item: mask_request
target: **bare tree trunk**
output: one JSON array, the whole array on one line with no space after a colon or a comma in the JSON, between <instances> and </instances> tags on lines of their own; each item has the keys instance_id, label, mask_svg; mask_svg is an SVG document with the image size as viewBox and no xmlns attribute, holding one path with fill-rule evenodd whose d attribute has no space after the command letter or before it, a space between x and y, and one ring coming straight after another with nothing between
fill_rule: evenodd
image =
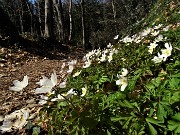
<instances>
[{"instance_id":1,"label":"bare tree trunk","mask_svg":"<svg viewBox=\"0 0 180 135\"><path fill-rule=\"evenodd\" d=\"M71 41L72 37L72 0L69 0L69 22L70 20L69 29L69 41Z\"/></svg>"},{"instance_id":2,"label":"bare tree trunk","mask_svg":"<svg viewBox=\"0 0 180 135\"><path fill-rule=\"evenodd\" d=\"M113 16L115 24L115 29L117 35L117 26L116 17L116 13L115 0L112 0L112 6L113 12Z\"/></svg>"},{"instance_id":3,"label":"bare tree trunk","mask_svg":"<svg viewBox=\"0 0 180 135\"><path fill-rule=\"evenodd\" d=\"M42 24L41 15L39 2L37 2L38 10L38 20L40 25L39 26L40 31L40 35L43 36Z\"/></svg>"},{"instance_id":4,"label":"bare tree trunk","mask_svg":"<svg viewBox=\"0 0 180 135\"><path fill-rule=\"evenodd\" d=\"M52 5L51 0L45 0L45 35L43 36L50 38L48 37L53 37L53 29L52 25L53 21L52 12Z\"/></svg>"},{"instance_id":5,"label":"bare tree trunk","mask_svg":"<svg viewBox=\"0 0 180 135\"><path fill-rule=\"evenodd\" d=\"M22 1L20 1L21 6L20 4L19 9L20 7L19 13L20 21L19 19L20 23L21 35L24 31L23 21L23 17L24 13L23 8Z\"/></svg>"},{"instance_id":6,"label":"bare tree trunk","mask_svg":"<svg viewBox=\"0 0 180 135\"><path fill-rule=\"evenodd\" d=\"M81 7L81 12L82 16L81 14L82 24L82 45L85 50L86 48L86 40L85 33L86 35L85 30L85 22L84 18L85 20L84 16L85 18L84 11L84 0L81 0L81 5L80 3Z\"/></svg>"},{"instance_id":7,"label":"bare tree trunk","mask_svg":"<svg viewBox=\"0 0 180 135\"><path fill-rule=\"evenodd\" d=\"M30 21L32 21L30 23L31 27L30 25L31 29L31 35L33 35L33 12L29 5L27 1L25 0L26 2L27 8L28 6L28 11L30 15L30 19L31 17Z\"/></svg>"},{"instance_id":8,"label":"bare tree trunk","mask_svg":"<svg viewBox=\"0 0 180 135\"><path fill-rule=\"evenodd\" d=\"M55 14L56 16L55 17L57 22L58 32L58 40L62 42L64 41L64 26L62 16L63 13L62 8L60 8L62 5L61 0L60 1L59 0L60 4L56 1L58 0L53 0L53 4L55 8Z\"/></svg>"}]
</instances>

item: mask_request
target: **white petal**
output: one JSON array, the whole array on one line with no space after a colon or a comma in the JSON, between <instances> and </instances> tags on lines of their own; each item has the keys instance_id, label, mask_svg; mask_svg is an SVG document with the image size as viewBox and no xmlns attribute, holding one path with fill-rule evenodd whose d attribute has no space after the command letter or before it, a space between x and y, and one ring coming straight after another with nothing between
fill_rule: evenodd
<instances>
[{"instance_id":1,"label":"white petal","mask_svg":"<svg viewBox=\"0 0 180 135\"><path fill-rule=\"evenodd\" d=\"M39 84L41 86L45 85L46 81L47 83L48 78L45 76L41 76L44 78L40 79L40 81L35 84Z\"/></svg>"},{"instance_id":2,"label":"white petal","mask_svg":"<svg viewBox=\"0 0 180 135\"><path fill-rule=\"evenodd\" d=\"M128 70L124 68L122 68L122 72L123 70L122 75L122 76L126 76L128 74Z\"/></svg>"},{"instance_id":3,"label":"white petal","mask_svg":"<svg viewBox=\"0 0 180 135\"><path fill-rule=\"evenodd\" d=\"M87 91L87 89L86 88L82 88L82 93L81 97L85 96Z\"/></svg>"},{"instance_id":4,"label":"white petal","mask_svg":"<svg viewBox=\"0 0 180 135\"><path fill-rule=\"evenodd\" d=\"M52 87L44 86L40 87L42 88L36 88L35 93L36 94L45 93L49 93L51 91Z\"/></svg>"},{"instance_id":5,"label":"white petal","mask_svg":"<svg viewBox=\"0 0 180 135\"><path fill-rule=\"evenodd\" d=\"M14 86L21 88L23 88L22 83L20 81L16 80L13 81Z\"/></svg>"},{"instance_id":6,"label":"white petal","mask_svg":"<svg viewBox=\"0 0 180 135\"><path fill-rule=\"evenodd\" d=\"M9 120L10 121L4 121L2 126L0 126L0 129L2 133L6 132L10 130L11 130L13 123L13 122Z\"/></svg>"},{"instance_id":7,"label":"white petal","mask_svg":"<svg viewBox=\"0 0 180 135\"><path fill-rule=\"evenodd\" d=\"M129 83L124 83L121 87L121 91L124 91L128 84Z\"/></svg>"},{"instance_id":8,"label":"white petal","mask_svg":"<svg viewBox=\"0 0 180 135\"><path fill-rule=\"evenodd\" d=\"M24 88L20 87L12 86L14 87L9 87L9 90L18 91L20 91Z\"/></svg>"},{"instance_id":9,"label":"white petal","mask_svg":"<svg viewBox=\"0 0 180 135\"><path fill-rule=\"evenodd\" d=\"M75 95L75 91L74 93L73 89L70 89L65 96L67 97L65 98L69 98L73 95Z\"/></svg>"},{"instance_id":10,"label":"white petal","mask_svg":"<svg viewBox=\"0 0 180 135\"><path fill-rule=\"evenodd\" d=\"M28 75L24 76L22 83L23 83L23 88L25 88L28 84L28 76L26 76Z\"/></svg>"},{"instance_id":11,"label":"white petal","mask_svg":"<svg viewBox=\"0 0 180 135\"><path fill-rule=\"evenodd\" d=\"M24 76L23 81L19 82L21 81L15 80L13 82L14 86L9 88L11 90L16 91L20 91L28 85L28 76L26 76L28 75Z\"/></svg>"},{"instance_id":12,"label":"white petal","mask_svg":"<svg viewBox=\"0 0 180 135\"><path fill-rule=\"evenodd\" d=\"M118 39L119 35L117 35L113 38L115 39Z\"/></svg>"},{"instance_id":13,"label":"white petal","mask_svg":"<svg viewBox=\"0 0 180 135\"><path fill-rule=\"evenodd\" d=\"M59 85L60 88L65 88L66 86L66 80L65 82L61 82Z\"/></svg>"},{"instance_id":14,"label":"white petal","mask_svg":"<svg viewBox=\"0 0 180 135\"><path fill-rule=\"evenodd\" d=\"M121 83L120 79L119 81L118 79L116 82L116 85L120 85Z\"/></svg>"},{"instance_id":15,"label":"white petal","mask_svg":"<svg viewBox=\"0 0 180 135\"><path fill-rule=\"evenodd\" d=\"M57 99L59 98L54 98L50 100L53 102L59 100Z\"/></svg>"},{"instance_id":16,"label":"white petal","mask_svg":"<svg viewBox=\"0 0 180 135\"><path fill-rule=\"evenodd\" d=\"M55 71L54 69L54 73L52 73L51 78L51 82L52 80L53 88L57 83L57 76Z\"/></svg>"},{"instance_id":17,"label":"white petal","mask_svg":"<svg viewBox=\"0 0 180 135\"><path fill-rule=\"evenodd\" d=\"M43 105L47 103L47 101L45 100L40 100L38 104L41 105Z\"/></svg>"}]
</instances>

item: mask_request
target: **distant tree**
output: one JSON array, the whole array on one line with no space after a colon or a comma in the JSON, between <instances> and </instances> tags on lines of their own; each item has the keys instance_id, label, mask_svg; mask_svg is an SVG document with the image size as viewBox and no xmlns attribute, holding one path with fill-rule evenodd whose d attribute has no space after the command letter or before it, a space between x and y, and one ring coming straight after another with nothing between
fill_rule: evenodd
<instances>
[{"instance_id":1,"label":"distant tree","mask_svg":"<svg viewBox=\"0 0 180 135\"><path fill-rule=\"evenodd\" d=\"M73 29L72 20L72 0L69 0L69 36L68 40L71 41L72 37L72 27Z\"/></svg>"},{"instance_id":2,"label":"distant tree","mask_svg":"<svg viewBox=\"0 0 180 135\"><path fill-rule=\"evenodd\" d=\"M85 38L86 34L85 21L85 13L84 0L81 0L80 4L81 6L81 13L82 27L82 45L85 50L86 44L86 36Z\"/></svg>"},{"instance_id":3,"label":"distant tree","mask_svg":"<svg viewBox=\"0 0 180 135\"><path fill-rule=\"evenodd\" d=\"M52 0L45 0L45 31L44 36L48 38L52 38L54 34L53 27L53 14L52 10L53 12L52 5Z\"/></svg>"},{"instance_id":4,"label":"distant tree","mask_svg":"<svg viewBox=\"0 0 180 135\"><path fill-rule=\"evenodd\" d=\"M57 26L57 30L56 28L55 30L57 34L56 33L57 37L57 40L61 41L59 42L64 42L64 26L63 15L63 11L62 4L61 0L57 1L58 0L53 0L54 14L54 18L56 23L54 24Z\"/></svg>"}]
</instances>

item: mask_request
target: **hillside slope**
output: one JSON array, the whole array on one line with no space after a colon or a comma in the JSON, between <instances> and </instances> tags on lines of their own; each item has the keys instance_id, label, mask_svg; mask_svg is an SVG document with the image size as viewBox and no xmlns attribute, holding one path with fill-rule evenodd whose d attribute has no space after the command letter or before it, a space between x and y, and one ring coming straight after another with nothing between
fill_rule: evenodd
<instances>
[{"instance_id":1,"label":"hillside slope","mask_svg":"<svg viewBox=\"0 0 180 135\"><path fill-rule=\"evenodd\" d=\"M38 83L42 85L41 89L37 90L39 94L44 93L48 94L40 100L40 104L43 105L39 115L40 117L38 123L35 124L28 127L29 130L33 129L34 134L40 134L40 127L49 134L85 134L89 135L93 134L100 135L112 135L116 134L121 135L137 135L148 134L152 135L163 134L180 134L180 86L180 26L180 6L178 0L158 0L154 7L146 18L129 29L133 31L134 35L126 35L120 39L117 36L113 39L118 43L113 45L108 44L106 48L102 50L98 49L92 51L86 54L83 60L85 64L81 67L76 67L77 61L75 60L68 63L69 69L66 73L70 74L60 84L56 84L56 87L51 89L45 89L50 85L45 83L44 78ZM48 82L54 83L56 79L56 75L52 74L53 77Z\"/></svg>"}]
</instances>

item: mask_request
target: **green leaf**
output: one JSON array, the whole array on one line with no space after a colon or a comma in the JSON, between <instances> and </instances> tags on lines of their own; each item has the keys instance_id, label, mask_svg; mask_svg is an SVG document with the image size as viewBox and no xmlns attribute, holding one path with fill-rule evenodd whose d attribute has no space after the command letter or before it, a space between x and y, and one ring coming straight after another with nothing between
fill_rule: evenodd
<instances>
[{"instance_id":1,"label":"green leaf","mask_svg":"<svg viewBox=\"0 0 180 135\"><path fill-rule=\"evenodd\" d=\"M147 122L149 129L150 134L153 135L157 135L157 132L155 128L148 122Z\"/></svg>"},{"instance_id":2,"label":"green leaf","mask_svg":"<svg viewBox=\"0 0 180 135\"><path fill-rule=\"evenodd\" d=\"M107 135L111 135L111 134L107 128Z\"/></svg>"},{"instance_id":3,"label":"green leaf","mask_svg":"<svg viewBox=\"0 0 180 135\"><path fill-rule=\"evenodd\" d=\"M171 104L176 103L174 102L179 102L180 100L180 91L173 93L172 97L171 98Z\"/></svg>"},{"instance_id":4,"label":"green leaf","mask_svg":"<svg viewBox=\"0 0 180 135\"><path fill-rule=\"evenodd\" d=\"M176 121L171 120L169 121L168 122L168 128L170 131L174 131L176 133L180 133L180 122L176 122Z\"/></svg>"},{"instance_id":5,"label":"green leaf","mask_svg":"<svg viewBox=\"0 0 180 135\"><path fill-rule=\"evenodd\" d=\"M178 113L173 116L172 117L173 119L179 121L180 123L180 113Z\"/></svg>"},{"instance_id":6,"label":"green leaf","mask_svg":"<svg viewBox=\"0 0 180 135\"><path fill-rule=\"evenodd\" d=\"M111 121L116 122L121 120L125 120L129 118L130 117L123 117L119 116L121 117L111 117Z\"/></svg>"},{"instance_id":7,"label":"green leaf","mask_svg":"<svg viewBox=\"0 0 180 135\"><path fill-rule=\"evenodd\" d=\"M167 116L167 113L164 109L163 104L162 106L159 102L157 112L157 116L158 120L159 120L163 122L164 122L164 118L168 117Z\"/></svg>"},{"instance_id":8,"label":"green leaf","mask_svg":"<svg viewBox=\"0 0 180 135\"><path fill-rule=\"evenodd\" d=\"M167 126L163 125L164 122L161 121L150 117L147 117L146 120L148 123L151 123L164 128Z\"/></svg>"},{"instance_id":9,"label":"green leaf","mask_svg":"<svg viewBox=\"0 0 180 135\"><path fill-rule=\"evenodd\" d=\"M129 108L134 108L134 107L129 101L125 100L124 101L125 105Z\"/></svg>"},{"instance_id":10,"label":"green leaf","mask_svg":"<svg viewBox=\"0 0 180 135\"><path fill-rule=\"evenodd\" d=\"M62 106L64 106L62 107L67 106L67 102L59 102L57 106L58 106L59 109L61 105Z\"/></svg>"},{"instance_id":11,"label":"green leaf","mask_svg":"<svg viewBox=\"0 0 180 135\"><path fill-rule=\"evenodd\" d=\"M128 86L130 90L134 90L136 83L141 74L140 72L139 74L135 76L131 79L130 80L128 83Z\"/></svg>"},{"instance_id":12,"label":"green leaf","mask_svg":"<svg viewBox=\"0 0 180 135\"><path fill-rule=\"evenodd\" d=\"M133 118L133 116L129 117L125 123L124 122L123 128L128 129L129 125L129 124Z\"/></svg>"},{"instance_id":13,"label":"green leaf","mask_svg":"<svg viewBox=\"0 0 180 135\"><path fill-rule=\"evenodd\" d=\"M178 78L172 78L169 82L169 84L170 88L175 89L179 89L180 79Z\"/></svg>"},{"instance_id":14,"label":"green leaf","mask_svg":"<svg viewBox=\"0 0 180 135\"><path fill-rule=\"evenodd\" d=\"M40 127L35 127L34 126L32 135L39 135L40 131Z\"/></svg>"}]
</instances>

